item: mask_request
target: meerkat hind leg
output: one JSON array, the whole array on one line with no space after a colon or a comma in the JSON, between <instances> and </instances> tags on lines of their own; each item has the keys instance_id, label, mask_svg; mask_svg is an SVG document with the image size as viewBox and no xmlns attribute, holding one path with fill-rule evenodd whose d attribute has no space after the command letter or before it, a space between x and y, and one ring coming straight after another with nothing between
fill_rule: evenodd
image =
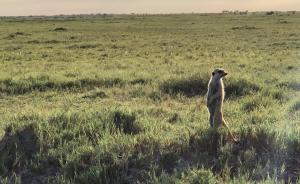
<instances>
[{"instance_id":1,"label":"meerkat hind leg","mask_svg":"<svg viewBox=\"0 0 300 184\"><path fill-rule=\"evenodd\" d=\"M208 108L209 110L209 114L210 112L209 117L209 122L211 127L214 127L214 110L212 108Z\"/></svg>"},{"instance_id":2,"label":"meerkat hind leg","mask_svg":"<svg viewBox=\"0 0 300 184\"><path fill-rule=\"evenodd\" d=\"M213 120L213 115L210 115L209 120L210 126L213 127L214 127Z\"/></svg>"},{"instance_id":3,"label":"meerkat hind leg","mask_svg":"<svg viewBox=\"0 0 300 184\"><path fill-rule=\"evenodd\" d=\"M218 111L217 110L214 114L213 121L213 126L216 128L220 127L222 124L222 113Z\"/></svg>"}]
</instances>

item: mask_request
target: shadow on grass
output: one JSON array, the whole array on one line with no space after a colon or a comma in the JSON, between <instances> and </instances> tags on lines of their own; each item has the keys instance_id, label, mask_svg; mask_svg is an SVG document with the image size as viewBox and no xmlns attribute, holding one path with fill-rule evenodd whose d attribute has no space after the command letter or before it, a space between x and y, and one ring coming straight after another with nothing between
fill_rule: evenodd
<instances>
[{"instance_id":1,"label":"shadow on grass","mask_svg":"<svg viewBox=\"0 0 300 184\"><path fill-rule=\"evenodd\" d=\"M295 91L300 91L300 83L296 81L284 81L286 82L282 82L276 85L279 87L283 87L294 90Z\"/></svg>"},{"instance_id":2,"label":"shadow on grass","mask_svg":"<svg viewBox=\"0 0 300 184\"><path fill-rule=\"evenodd\" d=\"M57 161L51 162L54 156L50 156L48 151L54 148L57 143L53 143L52 147L40 152L40 146L44 146L50 143L52 138L43 131L45 135L38 134L35 126L31 124L13 132L11 129L7 129L4 138L0 141L1 169L1 175L9 177L15 173L21 175L22 183L31 183L36 178L46 181L54 175L60 175L66 177L67 180L73 183L145 183L160 179L160 177L165 177L175 179L187 179L184 175L191 176L200 181L208 177L212 182L217 178L222 178L246 176L248 180L256 182L264 181L268 176L275 177L279 180L288 181L295 183L299 178L299 163L300 141L296 138L288 142L287 149L282 144L275 133L265 128L245 128L240 131L240 141L237 145L230 142L225 131L221 130L217 132L211 129L207 130L202 129L190 135L187 141L179 142L173 142L163 145L156 139L145 136L137 137L137 141L132 147L127 150L130 154L126 157L121 156L117 149L115 152L100 152L92 149L84 151L74 157L63 165L59 164L55 164L54 170L40 172L32 167L32 163L39 164L39 168L48 168ZM51 124L53 128L62 125L57 129L63 132L63 126L66 129L71 129L75 127L74 123L79 125L88 126L89 119L84 118L78 122L76 116L64 116L51 117ZM122 124L130 122L135 122L135 116L127 113L117 111L113 111L111 119L117 124ZM83 127L73 134L78 135L70 140L62 139L68 142L74 141L78 138L88 134L82 131ZM281 170L285 165L285 171ZM39 142L43 139L43 143ZM65 126L63 122L67 123Z\"/></svg>"},{"instance_id":3,"label":"shadow on grass","mask_svg":"<svg viewBox=\"0 0 300 184\"><path fill-rule=\"evenodd\" d=\"M30 125L32 126L25 127L24 129L19 130L13 134L12 132L12 128L8 127L4 136L0 142L0 161L1 165L0 172L2 176L2 174L6 174L9 172L13 170L20 170L22 167L22 165L27 164L25 160L31 159L39 150L38 136L36 134L34 126Z\"/></svg>"},{"instance_id":4,"label":"shadow on grass","mask_svg":"<svg viewBox=\"0 0 300 184\"><path fill-rule=\"evenodd\" d=\"M91 182L95 177L99 181L113 183L144 183L154 180L150 173L155 175L156 179L161 177L162 175L166 175L174 179L186 174L192 168L203 169L207 171L211 170L215 176L222 177L229 177L233 178L245 175L249 176L248 180L255 182L265 181L269 176L275 177L279 180L288 181L295 183L299 177L296 173L300 167L295 163L289 163L296 160L295 156L291 157L291 154L297 154L299 150L294 150L300 145L300 141L296 141L291 145L292 149L286 155L286 150L279 146L276 138L276 134L264 129L260 129L255 132L252 129L242 130L240 144L232 144L228 142L225 134L216 132L212 130L204 132L202 131L196 133L191 136L188 144L171 144L165 148L161 148L159 144L146 139L140 140L135 146L135 150L132 155L125 160L119 162L113 161L113 155L110 159L110 164L104 164L103 160L98 162L102 166L93 165L90 159L81 170L73 175L74 181L78 183L85 181ZM201 181L202 177L210 177L209 172L202 175L198 176L197 180ZM281 172L281 169L287 164L286 170Z\"/></svg>"},{"instance_id":5,"label":"shadow on grass","mask_svg":"<svg viewBox=\"0 0 300 184\"><path fill-rule=\"evenodd\" d=\"M162 92L167 94L174 95L180 94L184 95L188 97L192 97L198 95L205 95L207 91L207 86L209 79L208 75L207 77L197 76L196 75L191 77L182 79L171 79L167 80L162 83L161 83L159 87Z\"/></svg>"},{"instance_id":6,"label":"shadow on grass","mask_svg":"<svg viewBox=\"0 0 300 184\"><path fill-rule=\"evenodd\" d=\"M196 75L191 77L183 79L170 79L165 81L161 83L159 87L162 92L167 94L174 95L181 94L188 97L191 97L199 95L205 95L207 92L207 88L209 80L209 76L196 76ZM226 96L232 98L238 97L251 94L262 89L258 85L251 82L245 79L241 79L237 80L229 80L224 82L225 86Z\"/></svg>"},{"instance_id":7,"label":"shadow on grass","mask_svg":"<svg viewBox=\"0 0 300 184\"><path fill-rule=\"evenodd\" d=\"M0 81L0 93L2 93L10 95L20 95L36 91L43 92L49 90L75 90L73 91L84 89L92 89L96 87L105 87L120 86L124 85L124 81L118 78L108 78L92 79L86 78L70 81L56 81L52 80L47 76L43 76L35 78L31 77L26 79L16 81L16 80L9 79L3 80Z\"/></svg>"},{"instance_id":8,"label":"shadow on grass","mask_svg":"<svg viewBox=\"0 0 300 184\"><path fill-rule=\"evenodd\" d=\"M142 131L142 129L139 124L136 120L136 115L132 113L128 113L118 110L116 110L111 113L111 118L113 123L116 127L117 129L126 134L137 134Z\"/></svg>"},{"instance_id":9,"label":"shadow on grass","mask_svg":"<svg viewBox=\"0 0 300 184\"><path fill-rule=\"evenodd\" d=\"M54 176L59 170L59 168L52 165L48 165L43 171L33 172L27 168L34 162L37 155L40 151L40 144L39 139L35 125L31 124L27 126L14 132L13 131L11 126L7 128L4 136L0 142L0 175L3 177L9 177L8 183L19 183L15 176L19 175L22 183L27 184L31 183L36 182L42 183L47 181L50 176Z\"/></svg>"}]
</instances>

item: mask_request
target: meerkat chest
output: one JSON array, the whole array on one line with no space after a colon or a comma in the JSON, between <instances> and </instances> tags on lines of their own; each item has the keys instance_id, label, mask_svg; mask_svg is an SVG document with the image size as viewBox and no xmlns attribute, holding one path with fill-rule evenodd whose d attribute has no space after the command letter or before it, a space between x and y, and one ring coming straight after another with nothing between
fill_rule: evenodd
<instances>
[{"instance_id":1,"label":"meerkat chest","mask_svg":"<svg viewBox=\"0 0 300 184\"><path fill-rule=\"evenodd\" d=\"M218 93L219 91L219 85L215 85L211 88L211 92L213 96L214 95Z\"/></svg>"},{"instance_id":2,"label":"meerkat chest","mask_svg":"<svg viewBox=\"0 0 300 184\"><path fill-rule=\"evenodd\" d=\"M223 101L224 97L224 88L222 82L223 81L218 81L218 82L212 85L210 91L209 98L211 98L211 102L214 103L221 101Z\"/></svg>"},{"instance_id":3,"label":"meerkat chest","mask_svg":"<svg viewBox=\"0 0 300 184\"><path fill-rule=\"evenodd\" d=\"M222 95L223 91L224 91L223 87L222 82L218 81L219 82L213 83L212 84L210 87L211 94L214 95L218 94Z\"/></svg>"}]
</instances>

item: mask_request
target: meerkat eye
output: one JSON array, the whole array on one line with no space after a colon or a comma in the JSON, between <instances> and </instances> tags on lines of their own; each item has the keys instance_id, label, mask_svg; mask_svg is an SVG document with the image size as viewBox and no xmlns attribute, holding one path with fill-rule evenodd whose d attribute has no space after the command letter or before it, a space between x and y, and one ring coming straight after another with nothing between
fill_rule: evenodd
<instances>
[{"instance_id":1,"label":"meerkat eye","mask_svg":"<svg viewBox=\"0 0 300 184\"><path fill-rule=\"evenodd\" d=\"M212 76L216 75L214 74L216 73L212 72Z\"/></svg>"}]
</instances>

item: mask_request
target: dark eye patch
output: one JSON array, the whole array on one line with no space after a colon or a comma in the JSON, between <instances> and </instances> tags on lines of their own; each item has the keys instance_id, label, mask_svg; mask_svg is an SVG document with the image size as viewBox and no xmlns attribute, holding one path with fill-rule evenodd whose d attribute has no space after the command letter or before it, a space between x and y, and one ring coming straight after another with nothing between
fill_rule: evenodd
<instances>
[{"instance_id":1,"label":"dark eye patch","mask_svg":"<svg viewBox=\"0 0 300 184\"><path fill-rule=\"evenodd\" d=\"M215 74L213 71L212 73L213 77Z\"/></svg>"}]
</instances>

